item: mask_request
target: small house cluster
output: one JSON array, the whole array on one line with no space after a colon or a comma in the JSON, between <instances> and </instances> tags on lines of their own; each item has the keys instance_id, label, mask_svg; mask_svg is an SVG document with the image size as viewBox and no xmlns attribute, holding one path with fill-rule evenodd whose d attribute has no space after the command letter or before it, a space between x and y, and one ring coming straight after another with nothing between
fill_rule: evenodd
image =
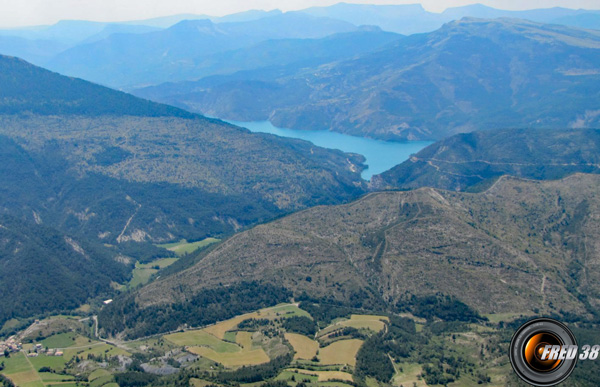
<instances>
[{"instance_id":1,"label":"small house cluster","mask_svg":"<svg viewBox=\"0 0 600 387\"><path fill-rule=\"evenodd\" d=\"M4 356L4 353L7 352L11 353L20 351L22 348L22 343L18 342L14 336L13 336L4 341L5 342L0 341L0 356Z\"/></svg>"},{"instance_id":2,"label":"small house cluster","mask_svg":"<svg viewBox=\"0 0 600 387\"><path fill-rule=\"evenodd\" d=\"M62 351L58 349L44 348L41 343L36 343L33 347L27 354L28 357L36 357L41 353L45 354L47 356L62 356L64 355L63 351Z\"/></svg>"}]
</instances>

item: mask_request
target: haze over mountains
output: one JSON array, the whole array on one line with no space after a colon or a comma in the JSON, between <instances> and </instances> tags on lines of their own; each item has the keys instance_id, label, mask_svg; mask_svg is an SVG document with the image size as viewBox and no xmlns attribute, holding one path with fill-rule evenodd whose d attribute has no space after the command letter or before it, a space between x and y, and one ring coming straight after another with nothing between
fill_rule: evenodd
<instances>
[{"instance_id":1,"label":"haze over mountains","mask_svg":"<svg viewBox=\"0 0 600 387\"><path fill-rule=\"evenodd\" d=\"M181 35L184 29L178 27L179 35L169 30L182 21L199 23L207 34L218 29L218 34L225 34L235 41L214 41L220 51L226 51L233 46L244 47L270 39L316 37L334 33L350 31L350 24L355 27L365 25L377 26L386 31L407 35L434 31L445 23L465 17L490 18L506 17L525 19L543 23L561 24L581 28L600 28L600 12L560 8L540 9L525 11L504 11L480 5L450 8L440 14L425 11L420 5L366 5L341 3L332 6L311 8L299 11L283 13L279 11L249 11L222 17L215 17L204 15L178 15L146 20L112 23L77 21L62 21L52 26L41 26L0 31L0 52L6 55L14 55L71 76L78 76L107 85L118 87L153 84L173 80L173 72L184 71L193 63L201 60L205 54L206 44L194 50L199 38L198 32ZM127 72L131 77L136 75L131 69L132 63L126 50L136 48L137 43L148 57L138 59L147 66L157 66L156 61L162 61L162 70L169 70L160 77L158 68L146 70L145 77L140 75L129 80L123 76L113 79L117 69ZM172 38L179 39L170 43L193 48L186 57L180 58L166 49L165 42ZM97 72L112 69L112 77L102 76ZM185 62L170 67L166 65L173 60ZM206 75L190 72L191 79ZM147 40L158 40L155 47ZM96 64L92 58L98 59L101 64ZM86 71L86 66L93 67Z\"/></svg>"},{"instance_id":2,"label":"haze over mountains","mask_svg":"<svg viewBox=\"0 0 600 387\"><path fill-rule=\"evenodd\" d=\"M243 121L270 120L276 126L300 129L332 130L353 135L385 139L440 139L458 132L472 131L479 128L536 127L548 128L597 126L600 50L600 32L589 30L582 30L510 19L485 20L479 19L463 19L448 24L435 32L404 37L380 49L349 59L307 68L284 66L281 71L249 71L228 76L210 77L191 83L169 84L138 90L136 94L215 116Z\"/></svg>"},{"instance_id":3,"label":"haze over mountains","mask_svg":"<svg viewBox=\"0 0 600 387\"><path fill-rule=\"evenodd\" d=\"M380 26L384 30L407 35L418 33L430 32L439 28L446 23L466 17L484 18L489 19L504 17L530 20L535 22L564 25L582 28L600 28L600 11L566 9L560 7L522 11L510 11L497 9L480 4L469 5L460 7L451 7L440 13L427 12L420 4L406 5L372 5L340 3L326 7L315 7L300 11L315 16L334 18L347 21L354 24L367 24Z\"/></svg>"},{"instance_id":4,"label":"haze over mountains","mask_svg":"<svg viewBox=\"0 0 600 387\"><path fill-rule=\"evenodd\" d=\"M379 6L341 3L336 5L286 13L257 11L217 18L183 15L143 22L111 23L63 22L51 27L19 30L2 32L0 52L21 55L60 73L131 91L139 96L211 116L240 121L268 120L277 126L295 129L332 130L353 135L388 140L433 140L482 128L533 127L545 128L594 127L598 125L597 100L599 32L589 29L600 12L557 8L522 11L503 11L479 5L451 8L440 14L429 13L419 5ZM78 43L68 37L80 36Z\"/></svg>"},{"instance_id":5,"label":"haze over mountains","mask_svg":"<svg viewBox=\"0 0 600 387\"><path fill-rule=\"evenodd\" d=\"M207 324L283 302L299 304L284 307L301 317L292 324L316 347L352 340L360 353L348 361L323 362L323 350L293 365L349 378L346 387L391 387L393 376L415 368L415 381L448 386L448 375L481 384L491 380L479 372L490 358L497 372L510 368L503 352L510 321L520 315L546 315L594 329L600 324L600 291L597 259L600 247L600 124L600 31L580 27L598 27L598 11L559 9L507 12L480 6L459 7L435 15L418 6L375 6L340 4L295 12L255 11L218 18L184 15L124 23L62 22L54 26L0 32L0 53L17 54L50 68L44 69L15 56L0 55L0 301L0 333L55 313L75 312L83 335L60 338L89 349L94 338L84 318L97 316L103 350L117 341ZM50 378L62 378L67 369L78 382L99 369L105 378L93 386L129 379L120 385L190 386L190 378L226 386L271 381L288 371L296 387L326 387L315 374L303 386L289 366L295 356L281 328L289 315L273 312L271 321L261 316L208 338L245 356L260 347L264 356L228 366L222 358L210 358L199 331L189 332L203 349L193 353L185 340L170 346L161 336L138 342L112 358L111 349L85 358L82 352ZM233 120L263 120L294 129L330 130L383 140L433 139L438 141L368 182L360 177L366 160L361 155L318 147L307 141L256 133L197 113ZM377 314L378 334L364 320L335 332L315 331L353 313ZM364 384L365 360L389 366L383 376ZM177 373L171 379L149 374L156 369ZM474 352L454 350L470 339ZM285 387L281 378L265 387ZM137 96L100 85L130 90Z\"/></svg>"},{"instance_id":6,"label":"haze over mountains","mask_svg":"<svg viewBox=\"0 0 600 387\"><path fill-rule=\"evenodd\" d=\"M75 47L60 54L45 64L48 68L62 73L76 76L115 87L160 83L165 81L189 79L203 75L194 72L196 65L210 59L212 54L248 47L266 40L292 38L318 38L336 33L353 31L358 28L349 23L332 19L318 18L301 14L281 14L254 21L216 24L208 20L188 20L180 22L165 30L149 34L133 35L114 35L95 43ZM140 62L145 65L140 69Z\"/></svg>"}]
</instances>

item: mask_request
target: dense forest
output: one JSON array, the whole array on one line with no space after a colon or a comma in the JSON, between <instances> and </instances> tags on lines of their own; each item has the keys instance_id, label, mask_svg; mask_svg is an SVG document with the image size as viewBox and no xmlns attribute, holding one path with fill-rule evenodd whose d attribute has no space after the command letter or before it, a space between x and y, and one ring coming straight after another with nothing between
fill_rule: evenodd
<instances>
[{"instance_id":1,"label":"dense forest","mask_svg":"<svg viewBox=\"0 0 600 387\"><path fill-rule=\"evenodd\" d=\"M78 307L91 298L112 294L111 282L124 282L130 275L131 266L116 261L117 253L108 251L99 244L79 240L42 225L19 220L5 215L0 215L0 289L0 297L2 304L0 311L0 325L10 318L27 317L37 314L70 310Z\"/></svg>"},{"instance_id":2,"label":"dense forest","mask_svg":"<svg viewBox=\"0 0 600 387\"><path fill-rule=\"evenodd\" d=\"M197 327L228 319L235 316L262 308L289 301L291 294L288 290L265 283L255 282L242 282L237 284L205 290L190 298L185 302L180 302L167 305L157 305L142 309L136 307L135 293L121 297L107 307L103 309L99 315L100 326L105 333L111 335L126 331L128 338L136 338L180 329L185 326Z\"/></svg>"}]
</instances>

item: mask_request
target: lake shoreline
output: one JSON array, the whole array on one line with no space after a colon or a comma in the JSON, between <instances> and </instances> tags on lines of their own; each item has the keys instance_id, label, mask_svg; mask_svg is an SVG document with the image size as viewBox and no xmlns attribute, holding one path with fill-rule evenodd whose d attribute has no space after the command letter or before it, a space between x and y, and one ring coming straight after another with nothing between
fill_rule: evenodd
<instances>
[{"instance_id":1,"label":"lake shoreline","mask_svg":"<svg viewBox=\"0 0 600 387\"><path fill-rule=\"evenodd\" d=\"M369 181L373 175L380 174L409 159L409 157L434 142L431 141L386 141L354 136L325 130L302 130L282 128L278 128L268 121L256 121L246 122L230 120L222 120L228 123L248 129L252 132L273 134L278 136L305 140L324 148L340 150L349 153L361 154L365 159L365 168L361 174L362 178Z\"/></svg>"}]
</instances>

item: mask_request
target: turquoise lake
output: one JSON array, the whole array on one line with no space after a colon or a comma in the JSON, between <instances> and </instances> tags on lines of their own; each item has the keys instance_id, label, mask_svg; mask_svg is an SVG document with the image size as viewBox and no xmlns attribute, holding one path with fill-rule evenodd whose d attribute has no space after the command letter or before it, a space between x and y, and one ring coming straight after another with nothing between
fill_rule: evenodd
<instances>
[{"instance_id":1,"label":"turquoise lake","mask_svg":"<svg viewBox=\"0 0 600 387\"><path fill-rule=\"evenodd\" d=\"M334 132L327 131L305 130L295 130L275 127L269 121L251 122L244 122L225 120L226 122L246 128L253 132L257 132L268 133L284 137L303 139L311 142L316 145L321 147L340 150L363 155L366 159L365 164L369 167L362 172L363 179L369 180L373 175L381 173L399 164L408 159L410 155L416 153L433 142L426 141L414 141L398 142L384 141L352 136Z\"/></svg>"}]
</instances>

